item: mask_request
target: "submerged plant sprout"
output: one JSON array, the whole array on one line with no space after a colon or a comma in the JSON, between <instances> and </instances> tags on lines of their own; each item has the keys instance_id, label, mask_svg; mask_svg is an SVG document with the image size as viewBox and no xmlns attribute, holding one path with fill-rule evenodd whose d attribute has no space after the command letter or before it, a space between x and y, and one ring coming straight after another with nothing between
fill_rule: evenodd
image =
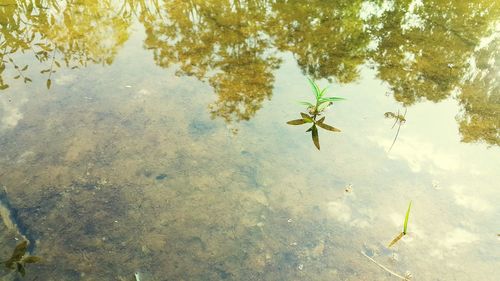
<instances>
[{"instance_id":1,"label":"submerged plant sprout","mask_svg":"<svg viewBox=\"0 0 500 281\"><path fill-rule=\"evenodd\" d=\"M334 101L344 100L344 98L338 97L325 97L325 95L327 88L320 89L318 85L312 80L309 77L308 80L311 85L315 99L315 103L305 102L307 101L301 101L300 103L307 106L308 113L300 113L302 118L293 120L287 122L287 124L292 125L300 125L309 123L313 125L305 132L311 132L313 142L317 149L320 150L319 136L317 127L333 132L340 132L340 130L325 123L324 124L325 118L324 116L318 120L317 118L321 116L326 109L332 105Z\"/></svg>"},{"instance_id":2,"label":"submerged plant sprout","mask_svg":"<svg viewBox=\"0 0 500 281\"><path fill-rule=\"evenodd\" d=\"M7 269L14 270L14 269L18 272L23 276L26 274L25 265L29 263L37 263L41 261L40 257L25 255L28 247L28 241L24 240L17 245L13 251L12 255L8 260L3 263Z\"/></svg>"}]
</instances>

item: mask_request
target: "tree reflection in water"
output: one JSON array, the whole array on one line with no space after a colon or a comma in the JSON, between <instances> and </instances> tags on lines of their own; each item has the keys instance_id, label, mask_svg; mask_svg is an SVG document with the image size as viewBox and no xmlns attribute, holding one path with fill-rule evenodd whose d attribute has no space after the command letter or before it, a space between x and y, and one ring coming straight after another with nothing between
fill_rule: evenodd
<instances>
[{"instance_id":1,"label":"tree reflection in water","mask_svg":"<svg viewBox=\"0 0 500 281\"><path fill-rule=\"evenodd\" d=\"M111 64L119 50L127 40L132 22L137 19L146 29L145 47L153 52L155 63L162 67L179 66L178 75L191 75L209 83L218 97L209 107L213 117L219 117L231 123L251 119L262 106L263 101L272 97L274 72L280 65L278 51L292 53L303 73L315 79L333 79L340 83L351 83L358 79L360 66L370 62L375 68L379 79L387 83L396 101L407 107L422 100L439 102L455 94L462 107L457 119L464 142L484 142L490 145L500 145L500 105L498 60L499 52L498 20L500 16L499 1L477 0L463 2L438 0L427 1L417 4L413 1L353 1L341 0L327 1L265 0L243 1L202 0L180 1L169 0L161 1L126 0L118 1L93 1L17 0L0 7L0 89L6 90L14 76L28 83L39 75L17 64L13 58L18 53L28 53L45 66L42 76L50 88L50 76L60 67L74 68L86 66L90 63ZM12 77L4 77L7 69L20 71Z\"/></svg>"}]
</instances>

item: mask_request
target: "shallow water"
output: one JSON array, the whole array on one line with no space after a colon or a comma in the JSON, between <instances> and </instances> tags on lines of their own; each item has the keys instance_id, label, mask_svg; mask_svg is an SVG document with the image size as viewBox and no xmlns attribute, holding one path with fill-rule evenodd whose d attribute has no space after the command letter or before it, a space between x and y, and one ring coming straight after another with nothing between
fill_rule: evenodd
<instances>
[{"instance_id":1,"label":"shallow water","mask_svg":"<svg viewBox=\"0 0 500 281\"><path fill-rule=\"evenodd\" d=\"M137 271L143 280L397 280L362 254L362 252L401 276L410 272L414 280L495 280L500 273L499 226L500 139L499 34L500 2L491 0L450 3L446 1L305 1L20 1L0 1L0 153L0 181L21 231L0 224L0 256L7 260L24 232L37 241L32 254L42 257L43 263L26 264L26 280L133 280ZM346 98L325 113L326 121L343 132L319 131L321 151L317 151L305 126L286 125L306 109L296 101L314 99L306 77L314 78L323 87L329 85L329 94ZM408 201L413 201L408 228L409 234L390 249L386 246L401 231ZM383 113L405 113L406 122L399 124ZM17 272L4 271L1 280L17 280Z\"/></svg>"}]
</instances>

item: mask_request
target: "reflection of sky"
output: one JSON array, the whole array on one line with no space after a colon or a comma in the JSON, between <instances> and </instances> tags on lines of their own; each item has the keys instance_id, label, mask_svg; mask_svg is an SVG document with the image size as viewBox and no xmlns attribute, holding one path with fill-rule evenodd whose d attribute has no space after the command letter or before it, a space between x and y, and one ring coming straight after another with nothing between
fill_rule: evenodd
<instances>
[{"instance_id":1,"label":"reflection of sky","mask_svg":"<svg viewBox=\"0 0 500 281\"><path fill-rule=\"evenodd\" d=\"M23 118L23 114L21 113L20 108L28 99L21 99L15 98L17 99L2 98L0 101L0 129L11 129L17 126L18 122Z\"/></svg>"},{"instance_id":2,"label":"reflection of sky","mask_svg":"<svg viewBox=\"0 0 500 281\"><path fill-rule=\"evenodd\" d=\"M413 172L419 172L423 170L427 171L436 169L444 171L457 171L460 167L459 157L455 154L437 149L434 144L423 141L425 140L402 136L406 132L400 132L400 136L396 141L395 147L391 151L388 157L392 159L404 159ZM384 148L390 147L392 140L385 138L373 139L377 144Z\"/></svg>"},{"instance_id":3,"label":"reflection of sky","mask_svg":"<svg viewBox=\"0 0 500 281\"><path fill-rule=\"evenodd\" d=\"M297 114L294 101L311 98L309 86L291 57L288 61L293 76L288 74L282 81L277 80L274 97L250 124L253 130L249 137L258 136L259 141L269 146L269 155L278 155L273 150L279 149L273 141L287 139L294 143L284 149L296 158L301 155L313 168L303 171L305 184L329 185L331 178L338 178L342 181L364 180L367 186L354 185L355 193L327 201L327 213L344 228L362 230L359 236L366 237L389 228L396 231L401 229L405 209L392 203L411 196L416 201L411 215L410 230L417 235L411 245L421 253L430 248L434 249L431 254L438 257L453 255L459 250L468 251L463 246L477 244L481 236L480 232L489 231L486 221L494 218L498 196L494 184L498 178L495 164L498 160L498 148L487 150L481 145L461 144L455 117L458 109L454 102L422 103L408 108L407 123L403 125L398 139L391 152L387 153L397 129L391 129L392 121L383 118L383 112L397 110L399 106L392 102L392 97L384 98L385 88L375 79L362 81L361 87L368 87L359 91L344 88L339 90L336 84L330 92L334 95L347 96L348 100L338 104L327 114L327 121L342 129L343 133L336 135L321 131L322 152L313 149L309 136L303 133L304 129L285 127L284 122ZM0 109L1 127L14 128L23 117L19 107L25 102L20 98L15 105L1 98ZM119 77L124 79L109 84L127 88L132 83L131 91L137 91L133 99L150 99L153 90L136 86L124 76ZM80 83L74 74L55 76L55 84L63 86ZM427 176L437 179L443 187L439 192L433 189L419 190L426 182ZM398 162L402 168L389 172L393 177L386 178L383 170L388 162ZM156 90L166 92L166 87L179 88L172 81L190 81L183 78L166 82ZM197 100L194 104L203 110L194 110L192 115L204 113L205 101ZM177 119L179 126L195 119L187 113L185 119ZM236 140L249 147L254 147L242 134ZM415 187L402 184L412 177L421 186ZM280 158L266 160L268 161L289 164L290 159ZM368 194L367 190L375 190L378 183L383 183L385 189ZM270 177L276 176L271 168L264 172ZM378 171L366 175L366 166ZM189 107L179 104L181 114ZM370 175L374 175L375 186L370 185ZM291 202L301 209L303 201ZM148 88L155 83L145 79ZM122 65L116 63L112 66L119 70ZM263 128L269 128L270 134L265 134ZM132 57L128 51L121 55ZM136 80L142 81L143 72ZM203 91L198 86L193 86L199 92ZM314 181L305 176L314 175ZM155 119L163 116L151 114ZM390 240L394 232L384 239ZM295 93L294 97L283 93ZM111 92L114 88L103 88ZM321 85L326 85L326 81L321 81ZM326 165L318 165L327 160ZM379 223L389 220L389 224ZM348 168L341 167L343 162ZM336 184L331 189L339 188ZM206 148L200 144L199 149ZM290 87L285 90L279 87Z\"/></svg>"},{"instance_id":4,"label":"reflection of sky","mask_svg":"<svg viewBox=\"0 0 500 281\"><path fill-rule=\"evenodd\" d=\"M454 192L455 203L460 206L475 212L490 212L494 210L493 205L491 204L473 191L468 190L465 186L460 186L456 185L451 187L452 192Z\"/></svg>"}]
</instances>

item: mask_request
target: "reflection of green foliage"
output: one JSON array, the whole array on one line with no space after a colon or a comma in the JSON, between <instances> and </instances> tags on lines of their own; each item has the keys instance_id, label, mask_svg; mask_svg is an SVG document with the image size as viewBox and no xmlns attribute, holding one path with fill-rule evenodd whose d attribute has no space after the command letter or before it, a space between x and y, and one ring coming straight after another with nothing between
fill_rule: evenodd
<instances>
[{"instance_id":1,"label":"reflection of green foliage","mask_svg":"<svg viewBox=\"0 0 500 281\"><path fill-rule=\"evenodd\" d=\"M13 70L13 76L26 82L34 78L29 70L21 71L25 66L15 64L15 54L22 52L29 53L46 66L42 71L50 88L52 73L62 67L72 68L85 66L89 63L111 64L118 50L128 38L128 29L135 15L146 31L145 48L152 50L155 63L162 67L177 66L180 75L191 75L209 83L217 94L217 99L210 106L212 116L224 118L228 122L251 119L272 94L274 71L280 64L276 51L291 52L303 72L314 79L334 79L344 84L358 80L360 66L368 62L375 68L377 77L386 83L396 100L407 106L424 99L436 102L443 100L455 93L464 108L459 118L463 141L484 141L490 144L499 144L498 98L490 93L496 88L498 67L488 61L498 61L498 38L488 47L480 48L482 40L494 33L500 14L500 1L483 0L459 1L429 0L417 5L415 1L338 0L326 1L271 0L227 1L220 0L160 1L131 0L111 1L84 0L76 2L49 0L13 0L0 7L0 90L8 88L4 70ZM482 74L470 76L470 72L476 71L470 61L475 61ZM366 6L372 7L376 12L366 15Z\"/></svg>"},{"instance_id":2,"label":"reflection of green foliage","mask_svg":"<svg viewBox=\"0 0 500 281\"><path fill-rule=\"evenodd\" d=\"M86 66L88 62L110 64L117 52L117 48L122 45L128 38L127 28L130 24L130 11L123 10L117 15L111 1L96 1L88 0L75 3L47 0L43 1L27 0L18 0L0 7L0 89L8 87L1 76L2 71L6 68L6 63L11 64L16 71L20 69L13 60L11 56L19 52L30 53L40 62L46 64L47 68L42 70L41 74L47 75L47 88L51 83L51 75L59 68L63 66L74 68L81 66ZM14 78L22 78L26 83L32 80L19 71Z\"/></svg>"},{"instance_id":3,"label":"reflection of green foliage","mask_svg":"<svg viewBox=\"0 0 500 281\"><path fill-rule=\"evenodd\" d=\"M462 140L466 142L472 142L483 141L490 145L500 145L500 59L500 38L498 37L487 47L477 51L476 58L476 66L478 70L476 74L469 83L464 86L461 93L458 98L463 108L462 113L458 116L459 125L459 129L462 135Z\"/></svg>"},{"instance_id":4,"label":"reflection of green foliage","mask_svg":"<svg viewBox=\"0 0 500 281\"><path fill-rule=\"evenodd\" d=\"M388 83L396 99L406 105L412 104L421 98L425 98L432 101L439 101L448 97L455 89L461 85L469 59L482 38L488 36L491 31L491 25L500 15L498 11L491 9L491 1L477 0L464 3L435 0L436 1L426 1L424 5L416 6L410 4L414 1L407 0L394 2L394 7L386 11L378 18L372 18L370 28L373 38L378 44L377 48L372 51L370 56L378 66L378 77Z\"/></svg>"},{"instance_id":5,"label":"reflection of green foliage","mask_svg":"<svg viewBox=\"0 0 500 281\"><path fill-rule=\"evenodd\" d=\"M25 275L25 264L30 263L37 263L41 261L41 258L40 258L36 256L26 256L27 246L28 248L28 241L24 240L16 246L10 258L6 261L4 263L6 267L7 268L12 270L15 269L23 276Z\"/></svg>"},{"instance_id":6,"label":"reflection of green foliage","mask_svg":"<svg viewBox=\"0 0 500 281\"><path fill-rule=\"evenodd\" d=\"M207 79L218 95L218 100L210 106L213 116L219 116L228 121L249 120L261 106L263 100L271 97L274 78L272 71L278 67L279 60L268 51L272 46L262 33L266 28L265 24L266 16L266 3L253 2L245 3L236 0L232 6L230 2L214 0L210 1L165 1L163 7L167 20L159 20L160 15L155 18L144 18L143 23L146 28L147 37L145 41L146 48L153 50L156 63L164 68L174 64L179 64L179 74L192 75L202 80Z\"/></svg>"},{"instance_id":7,"label":"reflection of green foliage","mask_svg":"<svg viewBox=\"0 0 500 281\"><path fill-rule=\"evenodd\" d=\"M317 0L311 1L289 0L279 0L272 3L273 13L269 26L270 32L276 39L276 46L281 50L293 53L299 65L303 71L314 79L335 77L339 81L345 83L351 82L357 79L359 75L357 69L366 59L366 49L370 38L363 28L363 21L359 16L362 0L343 0L325 1Z\"/></svg>"}]
</instances>

